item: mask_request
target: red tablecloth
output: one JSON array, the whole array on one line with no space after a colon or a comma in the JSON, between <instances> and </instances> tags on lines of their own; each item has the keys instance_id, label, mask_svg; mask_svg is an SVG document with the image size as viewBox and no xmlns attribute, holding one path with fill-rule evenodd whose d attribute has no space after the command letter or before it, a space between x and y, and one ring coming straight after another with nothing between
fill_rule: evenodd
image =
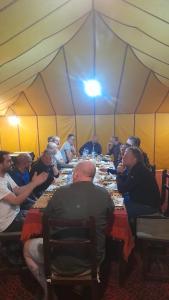
<instances>
[{"instance_id":1,"label":"red tablecloth","mask_svg":"<svg viewBox=\"0 0 169 300\"><path fill-rule=\"evenodd\" d=\"M113 238L124 241L124 246L123 251L124 259L127 260L134 246L134 243L131 231L129 226L127 214L126 210L124 209L121 210L115 209L113 216L112 221L109 225L106 231L109 236L110 234ZM21 240L24 241L28 240L29 238L36 237L42 234L42 215L43 213L38 209L30 209L26 217L23 227L21 236Z\"/></svg>"}]
</instances>

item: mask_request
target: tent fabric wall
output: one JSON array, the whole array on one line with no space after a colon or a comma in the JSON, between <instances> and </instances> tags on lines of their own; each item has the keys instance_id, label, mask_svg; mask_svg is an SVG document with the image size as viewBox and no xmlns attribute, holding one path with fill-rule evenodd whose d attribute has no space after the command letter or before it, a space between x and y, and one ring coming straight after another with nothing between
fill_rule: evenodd
<instances>
[{"instance_id":1,"label":"tent fabric wall","mask_svg":"<svg viewBox=\"0 0 169 300\"><path fill-rule=\"evenodd\" d=\"M0 117L0 141L1 149L11 151L33 151L37 158L44 149L46 145L48 136L56 134L61 137L61 144L65 141L68 134L73 132L76 136L78 150L84 142L90 139L94 131L94 120L93 116L56 116L40 116L38 117L34 116L20 117L20 124L15 127L9 124L8 117ZM106 116L102 115L97 115L95 119L96 134L97 134L102 145L104 154L106 150L107 143L112 135L119 136L121 142L125 142L128 136L134 134L140 137L142 142L141 147L148 153L151 163L155 163L158 169L165 168L169 168L169 160L168 149L165 142L169 140L169 114L138 114L134 115L121 114L119 115L110 115Z\"/></svg>"},{"instance_id":2,"label":"tent fabric wall","mask_svg":"<svg viewBox=\"0 0 169 300\"><path fill-rule=\"evenodd\" d=\"M29 0L15 1L3 0L0 6L1 11L0 18L0 115L1 133L0 144L2 149L21 151L32 150L38 156L45 146L47 135L58 134L61 138L61 143L65 141L67 134L75 132L77 147L90 138L93 132L97 132L105 153L107 141L111 135L117 135L123 143L129 135L135 134L141 137L143 149L148 152L151 162L155 162L158 167L169 167L168 145L169 129L169 33L169 1L163 0L158 1L150 0L56 0ZM84 80L95 78L99 80L102 86L102 96L92 99L84 93ZM20 124L16 127L11 127L6 119L10 115L20 116Z\"/></svg>"}]
</instances>

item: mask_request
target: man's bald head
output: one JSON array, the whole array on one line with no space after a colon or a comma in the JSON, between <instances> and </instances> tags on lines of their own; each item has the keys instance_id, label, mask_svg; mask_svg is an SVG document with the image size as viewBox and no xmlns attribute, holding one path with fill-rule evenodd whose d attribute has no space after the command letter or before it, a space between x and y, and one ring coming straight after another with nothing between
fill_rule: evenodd
<instances>
[{"instance_id":1,"label":"man's bald head","mask_svg":"<svg viewBox=\"0 0 169 300\"><path fill-rule=\"evenodd\" d=\"M50 154L56 154L58 148L56 144L53 142L49 142L47 145L46 150L50 152L52 153Z\"/></svg>"},{"instance_id":2,"label":"man's bald head","mask_svg":"<svg viewBox=\"0 0 169 300\"><path fill-rule=\"evenodd\" d=\"M95 175L96 171L96 167L94 163L91 161L80 161L76 166L73 173L73 182L84 181L93 181L93 179Z\"/></svg>"}]
</instances>

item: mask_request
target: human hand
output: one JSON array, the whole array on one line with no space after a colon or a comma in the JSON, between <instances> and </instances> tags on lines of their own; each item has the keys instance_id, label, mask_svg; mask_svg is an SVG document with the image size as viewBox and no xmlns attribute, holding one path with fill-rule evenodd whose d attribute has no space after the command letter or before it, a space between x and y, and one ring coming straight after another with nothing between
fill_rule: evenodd
<instances>
[{"instance_id":1,"label":"human hand","mask_svg":"<svg viewBox=\"0 0 169 300\"><path fill-rule=\"evenodd\" d=\"M37 172L35 172L32 178L32 181L31 181L35 186L39 186L40 185L47 180L48 176L48 173L44 172L43 172L38 175L37 176Z\"/></svg>"},{"instance_id":2,"label":"human hand","mask_svg":"<svg viewBox=\"0 0 169 300\"><path fill-rule=\"evenodd\" d=\"M120 164L117 166L117 173L123 173L126 169L126 168L122 163L118 163Z\"/></svg>"}]
</instances>

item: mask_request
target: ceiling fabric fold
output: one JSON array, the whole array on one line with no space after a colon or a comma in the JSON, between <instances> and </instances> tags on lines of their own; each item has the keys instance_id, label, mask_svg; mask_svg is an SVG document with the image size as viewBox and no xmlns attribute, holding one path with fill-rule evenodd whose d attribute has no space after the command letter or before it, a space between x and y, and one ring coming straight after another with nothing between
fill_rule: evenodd
<instances>
[{"instance_id":1,"label":"ceiling fabric fold","mask_svg":"<svg viewBox=\"0 0 169 300\"><path fill-rule=\"evenodd\" d=\"M0 5L0 115L4 115L10 106L15 114L24 116L35 115L58 115L62 116L81 115L88 115L135 114L145 114L169 112L169 99L168 95L169 83L169 1L163 0L68 0L1 0ZM102 95L93 100L84 93L84 80L94 77L102 84Z\"/></svg>"}]
</instances>

